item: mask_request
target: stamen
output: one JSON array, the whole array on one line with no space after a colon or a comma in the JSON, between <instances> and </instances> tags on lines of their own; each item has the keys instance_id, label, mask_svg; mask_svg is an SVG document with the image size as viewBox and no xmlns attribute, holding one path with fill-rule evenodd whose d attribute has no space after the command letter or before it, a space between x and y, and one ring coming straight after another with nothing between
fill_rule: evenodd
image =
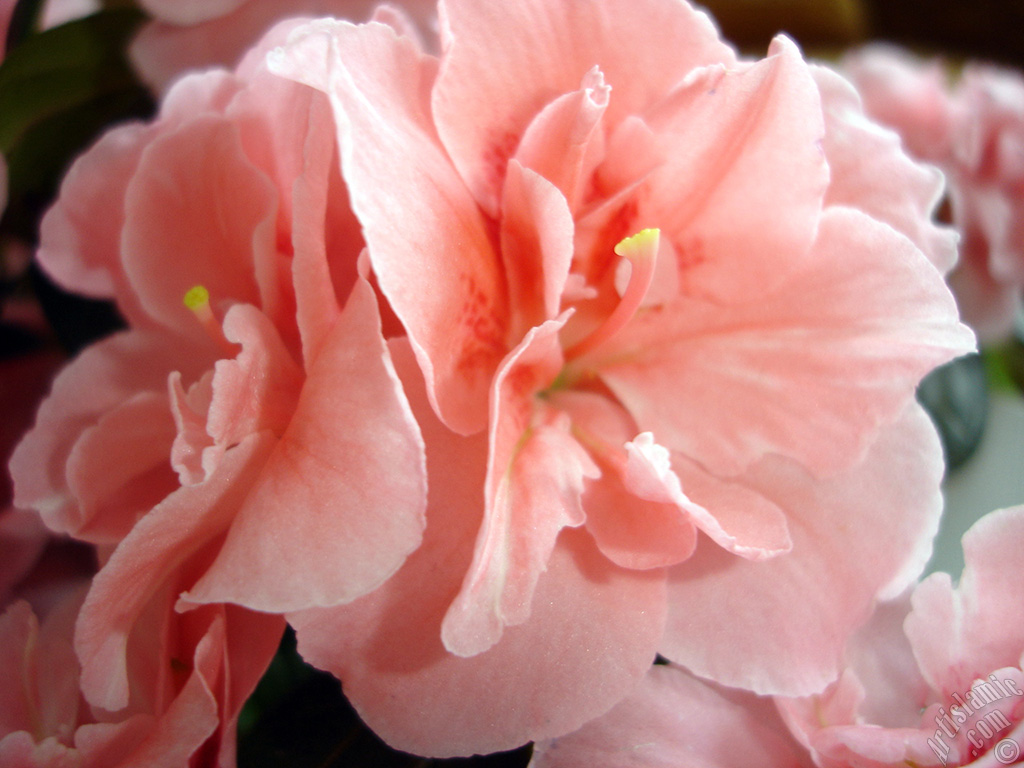
<instances>
[{"instance_id":1,"label":"stamen","mask_svg":"<svg viewBox=\"0 0 1024 768\"><path fill-rule=\"evenodd\" d=\"M183 303L197 318L204 329L211 338L218 343L229 356L233 357L237 354L238 346L228 341L223 333L223 329L214 314L210 305L209 293L206 287L200 284L193 287L186 292L183 298Z\"/></svg>"},{"instance_id":2,"label":"stamen","mask_svg":"<svg viewBox=\"0 0 1024 768\"><path fill-rule=\"evenodd\" d=\"M653 280L660 239L660 229L650 228L624 239L615 246L614 252L631 262L631 272L628 285L618 304L613 311L597 329L567 350L564 355L567 360L579 357L607 341L630 321L640 306Z\"/></svg>"}]
</instances>

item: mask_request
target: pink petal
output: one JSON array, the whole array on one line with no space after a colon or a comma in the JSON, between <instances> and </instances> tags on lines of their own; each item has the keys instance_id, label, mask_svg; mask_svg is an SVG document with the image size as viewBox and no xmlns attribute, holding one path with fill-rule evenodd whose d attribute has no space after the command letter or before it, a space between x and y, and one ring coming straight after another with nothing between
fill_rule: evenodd
<instances>
[{"instance_id":1,"label":"pink petal","mask_svg":"<svg viewBox=\"0 0 1024 768\"><path fill-rule=\"evenodd\" d=\"M205 482L180 488L143 518L124 539L98 574L83 607L76 632L75 647L82 664L82 691L93 705L114 711L127 705L129 695L126 653L129 634L145 607L187 559L224 531L249 491L273 444L271 435L252 435L227 454L218 471Z\"/></svg>"},{"instance_id":2,"label":"pink petal","mask_svg":"<svg viewBox=\"0 0 1024 768\"><path fill-rule=\"evenodd\" d=\"M198 283L208 288L214 308L229 301L253 303L273 315L273 308L262 300L259 282L262 270L274 271L276 196L267 178L243 155L236 128L223 118L206 114L175 130L164 131L148 144L125 194L125 218L122 236L124 270L150 317L178 332L199 327L196 319L183 303L184 294Z\"/></svg>"},{"instance_id":3,"label":"pink petal","mask_svg":"<svg viewBox=\"0 0 1024 768\"><path fill-rule=\"evenodd\" d=\"M241 509L213 566L186 596L190 602L235 602L257 610L276 612L348 602L377 587L396 571L421 540L426 495L423 444L392 367L381 334L375 294L367 283L361 280L311 366L293 418Z\"/></svg>"},{"instance_id":4,"label":"pink petal","mask_svg":"<svg viewBox=\"0 0 1024 768\"><path fill-rule=\"evenodd\" d=\"M627 461L624 476L625 487L640 498L655 502L673 504L716 543L731 552L753 560L761 560L789 551L792 545L788 533L784 515L775 505L741 486L722 481L705 472L696 464L681 457L676 461L686 476L685 491L679 475L673 470L669 452L654 442L650 433L643 433L626 445ZM689 496L692 485L697 497L705 499L710 508L706 508Z\"/></svg>"},{"instance_id":5,"label":"pink petal","mask_svg":"<svg viewBox=\"0 0 1024 768\"><path fill-rule=\"evenodd\" d=\"M445 429L432 414L407 344L393 348L395 359L425 437L430 475L430 505L424 543L393 578L373 593L347 606L306 611L288 616L299 635L300 651L307 660L341 677L347 695L371 728L393 746L422 755L464 755L512 748L532 739L564 733L607 710L639 681L652 660L663 623L663 583L660 572L635 573L611 567L582 532L564 531L538 584L529 620L506 630L495 647L469 659L447 653L440 639L441 623L471 561L480 524L487 443L485 435L462 438Z\"/></svg>"},{"instance_id":6,"label":"pink petal","mask_svg":"<svg viewBox=\"0 0 1024 768\"><path fill-rule=\"evenodd\" d=\"M617 477L599 479L589 486L584 502L587 518L587 530L594 538L602 553L614 563L624 568L643 570L674 565L684 561L692 555L697 543L696 529L688 517L680 513L677 505L652 502L638 498L625 490Z\"/></svg>"},{"instance_id":7,"label":"pink petal","mask_svg":"<svg viewBox=\"0 0 1024 768\"><path fill-rule=\"evenodd\" d=\"M906 621L906 632L925 678L936 690L965 694L975 679L985 679L995 669L1020 665L1024 639L1024 620L1019 609L1024 583L1024 553L1020 544L1024 539L1024 505L991 512L973 525L963 538L965 567L956 590L952 589L948 574L934 573L919 585L913 596L913 609Z\"/></svg>"},{"instance_id":8,"label":"pink petal","mask_svg":"<svg viewBox=\"0 0 1024 768\"><path fill-rule=\"evenodd\" d=\"M361 245L362 239L357 222L348 207L348 195L330 194L331 186L344 190L335 156L333 120L326 98L311 100L308 113L309 127L303 149L303 166L295 179L292 194L292 243L293 247L292 274L296 297L296 318L302 342L303 358L310 365L338 317L340 310L331 277L331 264L355 264L357 253L332 253L333 258L328 262L328 234L337 232L344 247L351 248L353 242ZM342 286L341 295L347 295L351 288L351 284Z\"/></svg>"},{"instance_id":9,"label":"pink petal","mask_svg":"<svg viewBox=\"0 0 1024 768\"><path fill-rule=\"evenodd\" d=\"M558 189L540 175L513 160L509 166L502 202L501 249L513 316L510 338L519 339L530 329L552 319L558 314L573 255L573 220L565 199Z\"/></svg>"},{"instance_id":10,"label":"pink petal","mask_svg":"<svg viewBox=\"0 0 1024 768\"><path fill-rule=\"evenodd\" d=\"M864 113L859 96L853 87L833 71L816 65L811 71L821 92L826 128L823 146L831 174L825 205L844 205L857 208L890 225L913 241L944 275L957 261L957 233L953 228L937 226L933 219L945 188L943 174L936 168L917 163L905 154L900 136L871 122Z\"/></svg>"},{"instance_id":11,"label":"pink petal","mask_svg":"<svg viewBox=\"0 0 1024 768\"><path fill-rule=\"evenodd\" d=\"M166 394L143 391L101 415L97 422L83 431L67 458L66 474L68 491L78 505L83 524L74 531L77 538L96 543L117 543L128 533L139 518L178 486L177 478L168 461L168 455L174 440L175 428Z\"/></svg>"},{"instance_id":12,"label":"pink petal","mask_svg":"<svg viewBox=\"0 0 1024 768\"><path fill-rule=\"evenodd\" d=\"M194 345L190 340L142 331L128 331L108 338L91 346L56 377L50 397L40 407L35 426L18 445L9 465L15 487L14 503L19 507L37 509L52 530L74 534L89 522L68 486L65 470L74 445L78 438L104 414L140 393L166 391L168 373L176 361L186 376L196 377L215 359L209 348Z\"/></svg>"},{"instance_id":13,"label":"pink petal","mask_svg":"<svg viewBox=\"0 0 1024 768\"><path fill-rule=\"evenodd\" d=\"M505 361L496 376L493 392L485 512L471 563L459 593L446 614L441 628L445 648L459 656L472 656L489 649L500 639L504 628L525 622L530 616L533 593L563 527L583 525L585 517L580 501L585 479L599 476L599 470L569 432L569 419L535 405L534 394L547 386L560 370L562 359L557 336L565 318L536 327Z\"/></svg>"},{"instance_id":14,"label":"pink petal","mask_svg":"<svg viewBox=\"0 0 1024 768\"><path fill-rule=\"evenodd\" d=\"M188 26L227 14L244 4L248 0L140 0L141 6L150 14L165 21L182 26Z\"/></svg>"},{"instance_id":15,"label":"pink petal","mask_svg":"<svg viewBox=\"0 0 1024 768\"><path fill-rule=\"evenodd\" d=\"M639 569L658 568L677 564L692 555L697 541L696 530L688 515L675 504L649 501L638 497L624 487L622 474L626 459L624 447L637 432L635 425L626 412L608 398L592 393L567 391L552 392L551 404L568 413L573 421L573 431L589 449L602 474L588 483L583 500L587 529L604 555L622 568Z\"/></svg>"},{"instance_id":16,"label":"pink petal","mask_svg":"<svg viewBox=\"0 0 1024 768\"><path fill-rule=\"evenodd\" d=\"M105 299L117 298L121 312L134 322L146 316L120 267L120 236L124 222L123 206L109 203L123 200L146 143L151 139L153 128L139 124L130 124L110 130L87 152L75 161L62 181L59 198L42 219L37 259L48 275L65 288L90 297Z\"/></svg>"},{"instance_id":17,"label":"pink petal","mask_svg":"<svg viewBox=\"0 0 1024 768\"><path fill-rule=\"evenodd\" d=\"M299 16L313 17L332 16L362 21L368 19L378 6L378 0L245 0L234 12L196 25L185 27L158 21L144 25L129 47L129 55L141 79L157 92L164 92L183 72L208 68L216 65L233 67L263 34L281 18ZM429 30L435 13L434 2L430 0L403 0L402 7L410 13L421 29ZM221 2L232 2L236 0L217 0Z\"/></svg>"},{"instance_id":18,"label":"pink petal","mask_svg":"<svg viewBox=\"0 0 1024 768\"><path fill-rule=\"evenodd\" d=\"M819 145L824 133L818 90L796 46L781 36L772 43L768 58L737 71L714 65L696 71L669 97L645 118L657 137L665 160L647 183L636 216L640 226L659 227L679 252L682 293L731 303L754 299L780 285L806 258L816 233L822 200L828 181L828 167Z\"/></svg>"},{"instance_id":19,"label":"pink petal","mask_svg":"<svg viewBox=\"0 0 1024 768\"><path fill-rule=\"evenodd\" d=\"M529 122L555 97L577 91L586 74L597 65L614 91L607 114L612 124L655 103L697 65L734 60L732 51L721 42L709 18L688 5L667 0L614 0L597 8L586 2L549 3L544 0L494 4L460 0L441 3L442 37L446 44L445 64L431 99L440 137L474 196L491 215L496 215L506 163L512 157Z\"/></svg>"},{"instance_id":20,"label":"pink petal","mask_svg":"<svg viewBox=\"0 0 1024 768\"><path fill-rule=\"evenodd\" d=\"M670 570L670 616L662 653L699 674L724 684L777 695L807 695L821 690L840 673L846 639L867 617L875 599L894 596L907 587L926 562L942 505L939 484L943 470L941 449L929 419L915 403L894 426L886 427L861 463L829 480L816 480L798 465L778 457L767 457L742 478L742 483L785 510L794 547L790 553L758 563L740 559L716 547L698 546L695 556Z\"/></svg>"},{"instance_id":21,"label":"pink petal","mask_svg":"<svg viewBox=\"0 0 1024 768\"><path fill-rule=\"evenodd\" d=\"M15 731L34 731L38 692L30 687L32 680L27 679L26 660L26 651L31 648L39 631L38 622L29 604L23 601L18 601L8 607L0 617L0 683L0 735L4 736Z\"/></svg>"},{"instance_id":22,"label":"pink petal","mask_svg":"<svg viewBox=\"0 0 1024 768\"><path fill-rule=\"evenodd\" d=\"M681 301L660 312L639 315L609 344L608 357L625 361L599 368L602 377L626 405L642 429L653 432L658 442L691 458L718 476L735 474L771 451L795 459L816 473L835 471L859 459L881 425L896 417L913 394L917 382L935 366L973 348L973 334L957 321L956 307L938 272L908 240L858 211L836 207L825 212L811 260L784 285L754 302L727 306Z\"/></svg>"},{"instance_id":23,"label":"pink petal","mask_svg":"<svg viewBox=\"0 0 1024 768\"><path fill-rule=\"evenodd\" d=\"M668 768L672 766L691 766L705 768L789 768L812 765L799 747L787 734L770 701L748 694L727 690L695 678L681 668L670 666L653 666L638 689L603 716L588 723L575 732L557 739L536 744L531 768Z\"/></svg>"},{"instance_id":24,"label":"pink petal","mask_svg":"<svg viewBox=\"0 0 1024 768\"><path fill-rule=\"evenodd\" d=\"M235 359L222 359L216 363L207 429L215 440L229 446L239 443L248 435L265 429L280 434L285 430L294 411L303 382L302 372L290 355L276 329L263 313L249 305L237 304L227 312L223 324L225 338L230 342L241 345L241 351Z\"/></svg>"},{"instance_id":25,"label":"pink petal","mask_svg":"<svg viewBox=\"0 0 1024 768\"><path fill-rule=\"evenodd\" d=\"M407 330L429 383L432 400L448 425L462 433L476 431L486 424L487 391L493 374L506 352L505 301L501 269L479 211L439 144L429 117L428 92L437 63L421 53L410 40L377 23L359 27L340 22L322 21L298 30L291 43L271 61L275 71L328 92L338 120L343 172L350 187L380 287Z\"/></svg>"},{"instance_id":26,"label":"pink petal","mask_svg":"<svg viewBox=\"0 0 1024 768\"><path fill-rule=\"evenodd\" d=\"M603 151L603 132L599 130L605 110L609 104L610 87L605 84L602 72L595 66L584 77L579 90L558 97L544 108L529 124L516 151L514 160L544 177L560 190L568 202L571 210L575 211L585 190L585 185ZM503 195L503 204L507 205L507 190Z\"/></svg>"},{"instance_id":27,"label":"pink petal","mask_svg":"<svg viewBox=\"0 0 1024 768\"><path fill-rule=\"evenodd\" d=\"M39 262L52 278L69 290L98 298L115 298L122 314L135 326L152 323L122 265L122 234L125 224L125 200L145 149L158 134L209 109L219 109L238 88L238 82L224 72L181 80L163 104L159 121L152 125L131 124L111 130L73 164L62 183L59 198L43 218L40 233ZM181 242L177 232L172 235L171 244Z\"/></svg>"}]
</instances>

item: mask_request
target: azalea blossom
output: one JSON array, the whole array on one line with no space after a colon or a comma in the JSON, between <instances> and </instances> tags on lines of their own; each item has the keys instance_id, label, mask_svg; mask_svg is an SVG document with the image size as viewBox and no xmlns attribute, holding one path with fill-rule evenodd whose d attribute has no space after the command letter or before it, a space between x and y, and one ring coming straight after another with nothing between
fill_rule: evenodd
<instances>
[{"instance_id":1,"label":"azalea blossom","mask_svg":"<svg viewBox=\"0 0 1024 768\"><path fill-rule=\"evenodd\" d=\"M818 765L837 768L865 765L878 766L971 766L991 768L1019 762L1024 739L1024 629L1019 608L1024 590L1024 566L1021 556L1024 539L1024 506L995 511L978 521L963 537L965 568L955 589L948 573L933 573L916 587L910 599L883 606L853 641L848 665L839 681L817 697L780 701L778 705L798 738L810 749Z\"/></svg>"},{"instance_id":2,"label":"azalea blossom","mask_svg":"<svg viewBox=\"0 0 1024 768\"><path fill-rule=\"evenodd\" d=\"M105 556L77 621L75 641L83 693L91 705L112 712L130 711L136 687L172 672L156 636L172 625L219 627L214 653L232 666L230 700L239 706L272 657L284 627L282 611L351 600L385 581L421 542L425 496L422 441L390 361L372 288L356 266L363 243L335 162L334 127L325 97L267 72L264 54L286 36L282 27L233 72L218 70L184 79L169 93L155 121L115 127L76 162L64 180L59 198L43 220L38 261L58 283L83 294L113 299L130 327L86 349L60 375L11 461L16 506L38 510L49 529L98 545ZM148 666L134 662L139 648L151 650Z\"/></svg>"},{"instance_id":3,"label":"azalea blossom","mask_svg":"<svg viewBox=\"0 0 1024 768\"><path fill-rule=\"evenodd\" d=\"M844 69L862 93L868 115L898 131L911 154L942 169L949 179L948 197L953 223L962 236L960 265L949 277L963 315L983 340L998 340L1009 333L1024 296L1024 80L1022 73L981 63L968 63L951 86L942 62L920 60L906 52L883 46L870 46L845 58Z\"/></svg>"},{"instance_id":4,"label":"azalea blossom","mask_svg":"<svg viewBox=\"0 0 1024 768\"><path fill-rule=\"evenodd\" d=\"M866 120L855 91L836 74L805 63L793 42L779 37L761 62L737 59L706 16L675 0L491 4L441 2L440 58L391 25L322 20L299 27L270 59L272 70L328 94L335 116L341 164L381 296L405 332L388 345L426 446L429 498L423 544L383 586L350 603L288 613L305 659L340 676L347 695L370 727L397 748L435 757L497 750L570 731L614 706L641 680L656 652L722 684L773 694L803 695L819 691L839 674L845 638L866 618L876 597L898 594L923 567L937 522L942 461L933 430L913 401L914 386L928 370L974 346L941 277L955 260L955 235L929 221L941 193L941 175L906 158L895 135Z\"/></svg>"},{"instance_id":5,"label":"azalea blossom","mask_svg":"<svg viewBox=\"0 0 1024 768\"><path fill-rule=\"evenodd\" d=\"M1024 506L995 511L977 522L963 537L965 568L956 589L947 573L934 573L914 588L913 592L878 607L870 620L851 638L844 675L821 694L805 698L775 700L717 686L675 666L654 666L637 690L608 713L572 734L535 745L532 768L574 768L578 766L664 766L698 759L701 765L730 768L752 765L845 768L916 766L969 766L990 768L1019 763L1024 735L1024 642L1019 607L1024 588L1021 551L1024 540Z\"/></svg>"},{"instance_id":6,"label":"azalea blossom","mask_svg":"<svg viewBox=\"0 0 1024 768\"><path fill-rule=\"evenodd\" d=\"M148 663L153 649L140 644L132 658L136 662L131 705L115 715L84 704L79 689L79 668L72 644L74 624L84 591L81 585L67 594L40 623L26 601L15 602L0 617L0 764L22 768L60 768L71 765L83 768L109 768L148 765L169 767L187 765L192 755L203 751L203 765L234 766L234 732L239 710L257 681L261 666L249 667L244 663L252 651L227 634L224 614L235 609L216 606L183 617L166 610L165 614L175 626L152 625L144 644L156 644L160 663L155 668ZM229 649L235 666L228 672Z\"/></svg>"}]
</instances>

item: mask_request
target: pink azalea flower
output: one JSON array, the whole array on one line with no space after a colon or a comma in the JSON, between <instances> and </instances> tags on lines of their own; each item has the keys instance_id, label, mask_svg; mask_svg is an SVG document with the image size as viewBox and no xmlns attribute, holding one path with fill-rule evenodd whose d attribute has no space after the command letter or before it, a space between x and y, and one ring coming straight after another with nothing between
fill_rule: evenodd
<instances>
[{"instance_id":1,"label":"pink azalea flower","mask_svg":"<svg viewBox=\"0 0 1024 768\"><path fill-rule=\"evenodd\" d=\"M956 589L948 573L933 573L916 587L911 598L882 607L852 642L849 663L840 680L820 695L806 699L780 700L778 705L796 736L810 749L818 765L833 768L853 766L971 766L993 768L1019 762L1024 736L1024 628L1020 608L1024 587L1024 510L1024 506L995 511L975 524L963 538L965 568Z\"/></svg>"},{"instance_id":2,"label":"pink azalea flower","mask_svg":"<svg viewBox=\"0 0 1024 768\"><path fill-rule=\"evenodd\" d=\"M1024 83L1021 73L982 64L969 63L951 88L943 66L937 61L923 62L902 51L876 46L859 51L846 60L845 69L863 94L867 114L898 131L912 154L941 168L949 180L949 200L953 223L961 234L961 262L949 278L965 318L984 340L995 340L1008 334L1024 293Z\"/></svg>"},{"instance_id":3,"label":"pink azalea flower","mask_svg":"<svg viewBox=\"0 0 1024 768\"><path fill-rule=\"evenodd\" d=\"M282 611L349 601L384 582L421 542L425 499L423 444L391 363L372 289L355 264L363 244L334 160L334 131L326 98L265 71L265 49L284 37L279 29L233 73L218 70L182 80L169 94L156 121L114 128L74 164L42 226L39 261L58 282L85 294L115 299L130 328L87 349L62 372L10 463L17 506L37 509L50 529L98 544L108 555L84 603L74 642L82 664L82 688L90 704L114 712L130 706L139 671L132 666L132 649L185 592L179 611L231 601L254 611L230 608L224 621L229 649L242 642L259 651L241 651L242 664L259 677L283 630Z\"/></svg>"},{"instance_id":4,"label":"pink azalea flower","mask_svg":"<svg viewBox=\"0 0 1024 768\"><path fill-rule=\"evenodd\" d=\"M69 595L40 622L26 602L16 602L0 618L0 764L14 768L109 768L145 765L173 767L187 765L234 767L234 732L239 710L258 679L266 660L252 666L253 657L266 654L269 648L249 645L232 633L243 628L236 623L232 629L231 608L210 607L182 616L168 610L147 629L132 658L139 666L134 681L131 706L115 714L86 706L79 691L79 668L72 644L72 632L84 590L80 588ZM152 656L151 643L158 647L159 664L151 667Z\"/></svg>"},{"instance_id":5,"label":"pink azalea flower","mask_svg":"<svg viewBox=\"0 0 1024 768\"><path fill-rule=\"evenodd\" d=\"M417 29L427 34L433 27L435 3L431 0L398 0L392 4L403 9L404 13L379 4L379 0L140 0L141 4L155 18L141 29L130 46L130 57L142 80L157 92L163 93L181 74L214 66L234 67L246 52L279 20L297 16L315 17L328 15L360 21L383 14L393 23L397 20L415 34Z\"/></svg>"},{"instance_id":6,"label":"pink azalea flower","mask_svg":"<svg viewBox=\"0 0 1024 768\"><path fill-rule=\"evenodd\" d=\"M913 402L913 387L928 370L974 346L941 277L955 259L954 235L928 221L941 189L941 175L906 158L895 135L866 120L853 88L830 71L806 65L793 43L779 37L761 62L739 61L705 16L674 0L491 4L454 0L440 4L442 55L436 58L388 26L324 20L300 27L271 59L271 68L328 94L335 112L343 170L381 292L408 335L390 342L394 362L425 440L430 499L424 545L378 590L347 605L290 612L304 657L336 674L367 724L400 749L437 756L492 751L571 731L621 701L643 676L657 651L720 683L778 695L818 692L839 673L845 637L865 619L876 596L899 593L923 566L937 522L942 461L932 428Z\"/></svg>"}]
</instances>

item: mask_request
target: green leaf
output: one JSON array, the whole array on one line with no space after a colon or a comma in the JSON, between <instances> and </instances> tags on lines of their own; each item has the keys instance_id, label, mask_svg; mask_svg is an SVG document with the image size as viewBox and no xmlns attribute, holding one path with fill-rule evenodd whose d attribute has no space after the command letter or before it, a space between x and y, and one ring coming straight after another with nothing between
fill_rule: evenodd
<instances>
[{"instance_id":1,"label":"green leaf","mask_svg":"<svg viewBox=\"0 0 1024 768\"><path fill-rule=\"evenodd\" d=\"M124 50L135 28L144 17L138 11L118 10L99 13L31 36L11 51L0 66L0 152L8 154L36 123L73 108L80 107L103 97L137 88L138 84L124 56Z\"/></svg>"}]
</instances>

